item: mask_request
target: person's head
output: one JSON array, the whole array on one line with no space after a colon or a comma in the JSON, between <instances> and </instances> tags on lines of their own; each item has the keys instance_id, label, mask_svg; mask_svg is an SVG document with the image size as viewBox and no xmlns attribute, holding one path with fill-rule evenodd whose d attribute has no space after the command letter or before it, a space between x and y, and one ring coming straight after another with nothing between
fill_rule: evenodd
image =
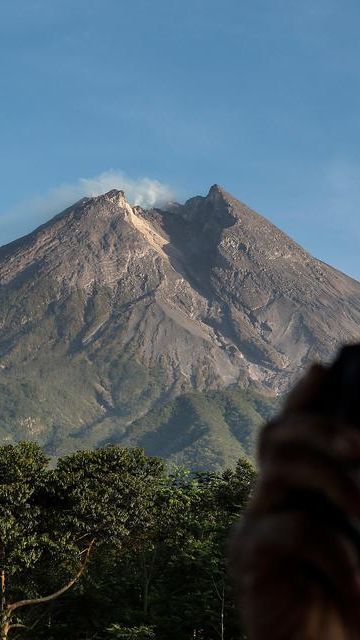
<instances>
[{"instance_id":1,"label":"person's head","mask_svg":"<svg viewBox=\"0 0 360 640\"><path fill-rule=\"evenodd\" d=\"M357 405L360 400L360 346L344 349L332 367L316 365L291 393L281 414L264 428L259 440L259 474L257 486L245 517L232 539L230 567L238 590L240 603L250 640L353 640L360 637L360 412Z\"/></svg>"}]
</instances>

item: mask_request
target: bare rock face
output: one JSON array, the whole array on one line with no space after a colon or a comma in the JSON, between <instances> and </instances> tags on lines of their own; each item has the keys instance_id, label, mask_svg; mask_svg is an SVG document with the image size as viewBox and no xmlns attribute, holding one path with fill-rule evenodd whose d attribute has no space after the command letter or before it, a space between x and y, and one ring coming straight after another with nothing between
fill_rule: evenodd
<instances>
[{"instance_id":1,"label":"bare rock face","mask_svg":"<svg viewBox=\"0 0 360 640\"><path fill-rule=\"evenodd\" d=\"M183 205L183 216L187 222L187 229L179 221L182 216L177 213L175 224L182 225L182 252L187 254L186 262L194 287L206 287L206 298L221 311L216 315L210 310L207 320L221 335L229 338L234 346L250 364L249 377L276 391L286 390L303 367L316 358L329 358L341 343L360 339L360 284L314 258L268 221L231 197L215 184L206 198L196 198Z\"/></svg>"},{"instance_id":2,"label":"bare rock face","mask_svg":"<svg viewBox=\"0 0 360 640\"><path fill-rule=\"evenodd\" d=\"M122 191L113 190L96 198L83 199L29 235L0 249L0 408L5 415L2 438L30 437L25 424L36 424L36 435L53 453L110 441L141 444L139 421L156 408L184 393L220 389L233 385L269 395L283 394L312 359L331 357L341 343L360 340L360 284L314 258L263 217L230 196L215 184L206 197L195 197L183 204L148 210L129 205Z\"/></svg>"}]
</instances>

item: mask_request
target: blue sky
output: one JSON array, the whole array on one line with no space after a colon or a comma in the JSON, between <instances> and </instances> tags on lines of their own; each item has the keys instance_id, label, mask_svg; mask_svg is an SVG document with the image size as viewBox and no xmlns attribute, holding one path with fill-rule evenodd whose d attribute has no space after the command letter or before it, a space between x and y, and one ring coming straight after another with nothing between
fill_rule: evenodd
<instances>
[{"instance_id":1,"label":"blue sky","mask_svg":"<svg viewBox=\"0 0 360 640\"><path fill-rule=\"evenodd\" d=\"M124 184L132 196L147 197L148 192L172 193L179 201L196 194L205 194L212 183L221 183L227 190L269 218L317 256L360 279L358 252L360 241L360 2L354 0L53 0L2 0L0 6L0 180L0 245L28 231L86 191Z\"/></svg>"}]
</instances>

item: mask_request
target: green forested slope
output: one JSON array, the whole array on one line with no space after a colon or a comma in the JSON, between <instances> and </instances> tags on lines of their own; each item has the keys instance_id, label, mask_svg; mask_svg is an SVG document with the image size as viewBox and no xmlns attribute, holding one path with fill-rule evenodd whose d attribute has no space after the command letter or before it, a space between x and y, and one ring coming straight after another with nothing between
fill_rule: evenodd
<instances>
[{"instance_id":1,"label":"green forested slope","mask_svg":"<svg viewBox=\"0 0 360 640\"><path fill-rule=\"evenodd\" d=\"M192 393L181 395L158 410L154 410L141 420L137 421L132 427L130 441L143 447L151 455L157 454L176 464L182 464L194 469L208 468L221 469L227 464L233 465L240 456L254 457L258 427L275 412L277 401L272 398L268 398L255 392L245 391L237 387L231 387L224 390Z\"/></svg>"},{"instance_id":2,"label":"green forested slope","mask_svg":"<svg viewBox=\"0 0 360 640\"><path fill-rule=\"evenodd\" d=\"M100 414L97 384L104 381L99 370L90 364L82 354L72 360L52 358L41 366L25 368L23 376L0 375L0 408L1 420L0 437L3 442L15 442L24 438L32 439L43 445L47 453L56 457L84 447L93 448L107 444L121 444L125 446L142 446L149 455L159 455L172 462L186 465L193 469L220 469L233 464L241 455L253 458L258 426L275 410L276 400L236 387L215 391L186 393L164 402L155 401L155 407L146 412L150 399L160 395L160 384L155 374L151 375L134 361L122 362L122 379L118 367L114 393L117 402L108 407L108 411ZM145 414L126 425L133 412L137 411L141 402ZM116 386L120 387L116 397Z\"/></svg>"}]
</instances>

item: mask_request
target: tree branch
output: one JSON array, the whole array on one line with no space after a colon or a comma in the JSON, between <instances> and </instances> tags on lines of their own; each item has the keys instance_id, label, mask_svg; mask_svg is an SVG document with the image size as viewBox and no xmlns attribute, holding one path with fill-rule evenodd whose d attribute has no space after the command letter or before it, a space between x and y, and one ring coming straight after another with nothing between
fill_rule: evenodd
<instances>
[{"instance_id":1,"label":"tree branch","mask_svg":"<svg viewBox=\"0 0 360 640\"><path fill-rule=\"evenodd\" d=\"M74 578L69 581L66 585L55 592L47 596L31 599L21 600L17 602L7 605L7 612L11 613L17 609L21 607L40 604L49 602L57 598L63 594L71 588L80 578L83 574L87 565L89 558L90 554L95 543L95 539L93 539L90 544L86 551L85 557L83 562L78 572Z\"/></svg>"},{"instance_id":2,"label":"tree branch","mask_svg":"<svg viewBox=\"0 0 360 640\"><path fill-rule=\"evenodd\" d=\"M8 631L9 629L9 631L16 628L29 628L25 625L20 623L16 623L9 625Z\"/></svg>"}]
</instances>

